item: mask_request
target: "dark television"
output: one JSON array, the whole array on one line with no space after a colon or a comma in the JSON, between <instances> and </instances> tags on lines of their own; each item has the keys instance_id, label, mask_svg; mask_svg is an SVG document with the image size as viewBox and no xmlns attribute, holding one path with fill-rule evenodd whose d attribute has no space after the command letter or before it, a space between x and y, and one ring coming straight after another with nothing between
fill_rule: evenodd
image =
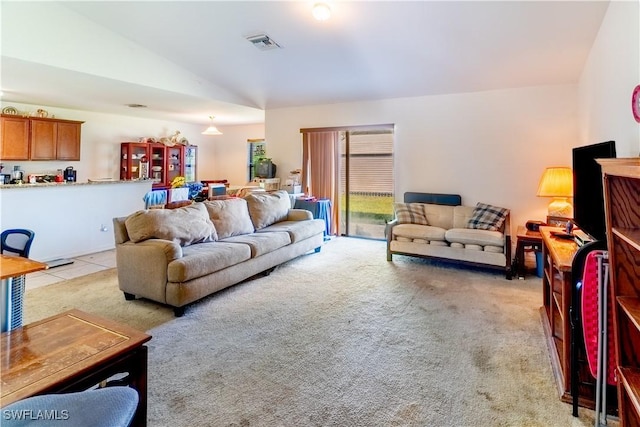
<instances>
[{"instance_id":1,"label":"dark television","mask_svg":"<svg viewBox=\"0 0 640 427\"><path fill-rule=\"evenodd\" d=\"M601 168L595 159L608 158L616 158L615 140L573 148L573 158L574 196L573 200L574 208L574 220L578 227L595 239L601 241L606 241L606 231L602 176Z\"/></svg>"},{"instance_id":2,"label":"dark television","mask_svg":"<svg viewBox=\"0 0 640 427\"><path fill-rule=\"evenodd\" d=\"M274 178L276 174L276 165L269 159L262 159L264 160L257 161L255 165L254 176L260 178Z\"/></svg>"}]
</instances>

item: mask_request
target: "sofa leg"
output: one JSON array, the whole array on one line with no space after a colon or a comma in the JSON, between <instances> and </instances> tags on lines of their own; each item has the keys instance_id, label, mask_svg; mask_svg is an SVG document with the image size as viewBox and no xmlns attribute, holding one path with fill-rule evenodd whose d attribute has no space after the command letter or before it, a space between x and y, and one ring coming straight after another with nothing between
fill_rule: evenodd
<instances>
[{"instance_id":1,"label":"sofa leg","mask_svg":"<svg viewBox=\"0 0 640 427\"><path fill-rule=\"evenodd\" d=\"M314 249L315 254L316 253L319 253L321 249L321 247L318 247Z\"/></svg>"},{"instance_id":2,"label":"sofa leg","mask_svg":"<svg viewBox=\"0 0 640 427\"><path fill-rule=\"evenodd\" d=\"M387 252L387 261L392 261L392 254L391 252Z\"/></svg>"},{"instance_id":3,"label":"sofa leg","mask_svg":"<svg viewBox=\"0 0 640 427\"><path fill-rule=\"evenodd\" d=\"M180 306L182 307L174 307L174 313L175 317L181 317L184 315L185 311L185 306Z\"/></svg>"},{"instance_id":4,"label":"sofa leg","mask_svg":"<svg viewBox=\"0 0 640 427\"><path fill-rule=\"evenodd\" d=\"M268 276L274 271L276 267L273 267L263 271L262 274L262 275L266 277L267 276Z\"/></svg>"},{"instance_id":5,"label":"sofa leg","mask_svg":"<svg viewBox=\"0 0 640 427\"><path fill-rule=\"evenodd\" d=\"M507 281L508 280L512 280L513 272L511 267L507 267L505 272Z\"/></svg>"},{"instance_id":6,"label":"sofa leg","mask_svg":"<svg viewBox=\"0 0 640 427\"><path fill-rule=\"evenodd\" d=\"M124 292L123 291L125 299L126 300L128 301L135 300L135 295L130 293Z\"/></svg>"}]
</instances>

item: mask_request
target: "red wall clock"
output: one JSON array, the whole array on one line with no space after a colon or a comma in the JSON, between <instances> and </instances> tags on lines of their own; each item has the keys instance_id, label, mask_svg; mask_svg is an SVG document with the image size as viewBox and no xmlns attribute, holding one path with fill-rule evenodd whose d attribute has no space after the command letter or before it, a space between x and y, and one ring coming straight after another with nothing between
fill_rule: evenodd
<instances>
[{"instance_id":1,"label":"red wall clock","mask_svg":"<svg viewBox=\"0 0 640 427\"><path fill-rule=\"evenodd\" d=\"M632 109L633 115L635 119L639 124L640 122L640 85L639 85L635 87L635 88L632 95Z\"/></svg>"}]
</instances>

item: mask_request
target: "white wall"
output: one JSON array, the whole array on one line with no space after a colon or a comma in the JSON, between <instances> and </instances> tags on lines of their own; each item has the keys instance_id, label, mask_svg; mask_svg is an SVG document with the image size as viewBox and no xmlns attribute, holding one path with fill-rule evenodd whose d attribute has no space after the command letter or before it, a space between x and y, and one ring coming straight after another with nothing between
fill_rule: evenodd
<instances>
[{"instance_id":1,"label":"white wall","mask_svg":"<svg viewBox=\"0 0 640 427\"><path fill-rule=\"evenodd\" d=\"M579 91L581 145L585 145L615 139L618 157L637 157L640 151L640 125L634 120L631 110L631 95L634 87L640 83L640 1L611 1L597 37L591 50L580 80Z\"/></svg>"},{"instance_id":2,"label":"white wall","mask_svg":"<svg viewBox=\"0 0 640 427\"><path fill-rule=\"evenodd\" d=\"M224 135L202 137L206 139L200 143L198 148L200 160L198 164L207 170L198 175L199 179L227 179L232 185L243 185L247 182L248 160L248 139L257 139L264 138L264 124L218 127ZM271 144L267 142L267 153ZM206 161L206 166L202 163Z\"/></svg>"},{"instance_id":3,"label":"white wall","mask_svg":"<svg viewBox=\"0 0 640 427\"><path fill-rule=\"evenodd\" d=\"M144 208L143 196L152 188L150 180L124 183L68 184L40 187L15 186L0 190L0 207L3 229L18 228L26 228L35 231L35 236L29 257L41 261L48 261L61 258L69 258L114 248L113 218L123 216Z\"/></svg>"},{"instance_id":4,"label":"white wall","mask_svg":"<svg viewBox=\"0 0 640 427\"><path fill-rule=\"evenodd\" d=\"M269 146L269 154L279 166L279 177L285 178L285 172L301 166L301 141L300 128L381 124L392 123L396 125L394 148L395 190L397 200L401 200L405 191L416 191L461 194L464 205L473 205L480 201L507 207L512 210L512 225L523 224L528 219L544 219L549 200L536 197L538 183L545 166L571 165L571 148L578 145L577 108L577 85L564 85L433 96L266 110L266 136Z\"/></svg>"}]
</instances>

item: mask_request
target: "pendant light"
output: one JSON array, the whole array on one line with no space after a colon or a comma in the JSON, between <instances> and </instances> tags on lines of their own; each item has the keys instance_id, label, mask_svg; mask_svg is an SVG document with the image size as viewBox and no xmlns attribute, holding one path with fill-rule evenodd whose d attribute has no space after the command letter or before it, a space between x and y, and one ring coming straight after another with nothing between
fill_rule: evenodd
<instances>
[{"instance_id":1,"label":"pendant light","mask_svg":"<svg viewBox=\"0 0 640 427\"><path fill-rule=\"evenodd\" d=\"M201 133L204 135L222 135L222 131L221 133L213 124L213 122L214 116L209 116L211 123L209 127Z\"/></svg>"},{"instance_id":2,"label":"pendant light","mask_svg":"<svg viewBox=\"0 0 640 427\"><path fill-rule=\"evenodd\" d=\"M312 9L312 13L315 19L319 21L325 21L329 19L331 15L331 10L328 4L320 2L315 4Z\"/></svg>"}]
</instances>

